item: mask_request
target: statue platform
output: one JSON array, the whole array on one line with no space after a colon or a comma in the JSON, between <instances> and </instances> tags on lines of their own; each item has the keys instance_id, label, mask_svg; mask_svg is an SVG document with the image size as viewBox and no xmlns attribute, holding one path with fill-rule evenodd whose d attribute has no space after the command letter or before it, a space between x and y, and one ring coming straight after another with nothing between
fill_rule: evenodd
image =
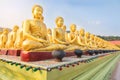
<instances>
[{"instance_id":1,"label":"statue platform","mask_svg":"<svg viewBox=\"0 0 120 80\"><path fill-rule=\"evenodd\" d=\"M7 55L8 54L8 50L0 50L0 54L3 55Z\"/></svg>"},{"instance_id":2,"label":"statue platform","mask_svg":"<svg viewBox=\"0 0 120 80\"><path fill-rule=\"evenodd\" d=\"M53 58L52 53L53 52L31 52L25 51L21 51L21 60L26 62L31 61L37 61L41 60L52 59ZM74 56L75 55L74 52L66 52L66 56Z\"/></svg>"},{"instance_id":3,"label":"statue platform","mask_svg":"<svg viewBox=\"0 0 120 80\"><path fill-rule=\"evenodd\" d=\"M46 51L40 52L32 52L28 51L16 50L1 50L0 53L4 55L18 56L21 56L21 60L26 62L33 61L37 61L41 60L52 59L53 58L52 53L53 52L44 52ZM74 52L66 52L66 57L71 56L75 56Z\"/></svg>"},{"instance_id":4,"label":"statue platform","mask_svg":"<svg viewBox=\"0 0 120 80\"><path fill-rule=\"evenodd\" d=\"M20 56L21 52L21 50L11 50L13 49L9 50L7 50L3 49L5 50L0 50L0 54L3 55L9 55L16 56Z\"/></svg>"},{"instance_id":5,"label":"statue platform","mask_svg":"<svg viewBox=\"0 0 120 80\"><path fill-rule=\"evenodd\" d=\"M116 52L112 53L108 53L95 55L92 56L84 55L80 58L75 57L77 56L64 57L62 62L57 62L53 59L48 59L39 61L25 62L21 61L21 60L20 56L2 55L0 55L0 73L0 79L5 80L13 80L11 79L18 80L85 80L89 79L96 80L103 78L104 79L109 76L111 72L114 67L113 67L115 64L120 58L120 52ZM104 75L100 77L99 77L100 75Z\"/></svg>"},{"instance_id":6,"label":"statue platform","mask_svg":"<svg viewBox=\"0 0 120 80\"><path fill-rule=\"evenodd\" d=\"M20 56L21 52L21 50L8 50L8 55L16 56Z\"/></svg>"}]
</instances>

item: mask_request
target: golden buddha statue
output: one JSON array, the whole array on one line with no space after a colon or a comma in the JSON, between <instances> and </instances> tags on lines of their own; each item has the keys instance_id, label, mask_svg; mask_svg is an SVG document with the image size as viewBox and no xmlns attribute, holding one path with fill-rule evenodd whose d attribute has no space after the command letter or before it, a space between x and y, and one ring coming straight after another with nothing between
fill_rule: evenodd
<instances>
[{"instance_id":1,"label":"golden buddha statue","mask_svg":"<svg viewBox=\"0 0 120 80\"><path fill-rule=\"evenodd\" d=\"M82 27L79 31L78 36L78 40L77 40L79 45L82 46L86 46L85 43L85 31Z\"/></svg>"},{"instance_id":2,"label":"golden buddha statue","mask_svg":"<svg viewBox=\"0 0 120 80\"><path fill-rule=\"evenodd\" d=\"M63 27L62 25L62 29L66 32L66 25L64 25Z\"/></svg>"},{"instance_id":3,"label":"golden buddha statue","mask_svg":"<svg viewBox=\"0 0 120 80\"><path fill-rule=\"evenodd\" d=\"M3 28L3 32L0 36L0 48L3 48L4 50L8 37L9 30L5 28L4 30Z\"/></svg>"},{"instance_id":4,"label":"golden buddha statue","mask_svg":"<svg viewBox=\"0 0 120 80\"><path fill-rule=\"evenodd\" d=\"M62 27L64 23L64 19L61 17L57 17L56 19L56 23L57 27L52 30L52 39L53 43L49 44L48 47L43 48L35 49L35 51L48 51L59 50L63 50L67 48L66 44L67 46L68 44L69 43L65 41L65 32L62 28Z\"/></svg>"},{"instance_id":5,"label":"golden buddha statue","mask_svg":"<svg viewBox=\"0 0 120 80\"><path fill-rule=\"evenodd\" d=\"M105 41L104 43L99 37L97 37L97 41L96 41L98 44L97 43L98 49L106 49L105 45Z\"/></svg>"},{"instance_id":6,"label":"golden buddha statue","mask_svg":"<svg viewBox=\"0 0 120 80\"><path fill-rule=\"evenodd\" d=\"M71 24L70 27L70 33L68 33L68 41L70 44L66 50L69 51L74 51L76 49L80 49L80 45L79 47L77 40L78 35L76 34L77 30L76 29L76 25L75 24Z\"/></svg>"},{"instance_id":7,"label":"golden buddha statue","mask_svg":"<svg viewBox=\"0 0 120 80\"><path fill-rule=\"evenodd\" d=\"M13 29L8 35L8 39L5 47L9 49L12 48L14 48L14 44L16 40L17 35L17 31L19 28L16 24Z\"/></svg>"},{"instance_id":8,"label":"golden buddha statue","mask_svg":"<svg viewBox=\"0 0 120 80\"><path fill-rule=\"evenodd\" d=\"M97 36L94 36L94 38L93 42L96 47L97 49L98 47L98 40Z\"/></svg>"},{"instance_id":9,"label":"golden buddha statue","mask_svg":"<svg viewBox=\"0 0 120 80\"><path fill-rule=\"evenodd\" d=\"M24 50L28 50L26 51L33 50L34 52L34 49L39 48L46 47L48 42L47 41L46 37L47 35L47 30L46 26L43 22L43 18L44 19L42 15L43 13L43 9L40 5L37 5L33 6L32 10L33 18L35 19L31 20L28 20L24 21L23 26L23 38L24 40L22 45L23 49Z\"/></svg>"},{"instance_id":10,"label":"golden buddha statue","mask_svg":"<svg viewBox=\"0 0 120 80\"><path fill-rule=\"evenodd\" d=\"M23 37L23 30L22 29L18 29L17 32L16 40L14 44L14 48L17 49L22 49Z\"/></svg>"},{"instance_id":11,"label":"golden buddha statue","mask_svg":"<svg viewBox=\"0 0 120 80\"><path fill-rule=\"evenodd\" d=\"M52 32L50 28L48 28L47 31L47 39L49 43L53 43L52 36Z\"/></svg>"},{"instance_id":12,"label":"golden buddha statue","mask_svg":"<svg viewBox=\"0 0 120 80\"><path fill-rule=\"evenodd\" d=\"M91 33L87 32L85 34L85 45L89 48L87 49L91 48L90 43L90 34Z\"/></svg>"},{"instance_id":13,"label":"golden buddha statue","mask_svg":"<svg viewBox=\"0 0 120 80\"><path fill-rule=\"evenodd\" d=\"M94 37L96 37L92 34L90 34L90 46L94 49L98 48L97 47L94 41Z\"/></svg>"},{"instance_id":14,"label":"golden buddha statue","mask_svg":"<svg viewBox=\"0 0 120 80\"><path fill-rule=\"evenodd\" d=\"M66 30L66 26L64 26L66 25L62 26L63 31L64 29L65 35L65 40L67 43L68 39L68 32Z\"/></svg>"},{"instance_id":15,"label":"golden buddha statue","mask_svg":"<svg viewBox=\"0 0 120 80\"><path fill-rule=\"evenodd\" d=\"M57 17L56 19L56 23L57 27L53 29L52 35L53 41L53 43L58 44L65 45L69 43L67 42L65 42L65 32L62 28L62 27L64 24L64 19L61 17Z\"/></svg>"}]
</instances>

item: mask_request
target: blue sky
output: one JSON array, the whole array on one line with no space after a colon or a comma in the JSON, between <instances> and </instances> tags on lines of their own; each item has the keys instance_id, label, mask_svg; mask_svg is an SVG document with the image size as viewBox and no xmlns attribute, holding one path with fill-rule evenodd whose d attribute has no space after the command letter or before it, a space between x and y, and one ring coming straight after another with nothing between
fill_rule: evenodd
<instances>
[{"instance_id":1,"label":"blue sky","mask_svg":"<svg viewBox=\"0 0 120 80\"><path fill-rule=\"evenodd\" d=\"M46 25L50 28L54 28L55 26L55 19L57 16L61 16L63 17L65 21L65 25L67 26L67 30L69 30L69 26L73 23L77 25L77 29L83 28L87 31L94 34L101 35L114 35L119 36L120 34L120 0L0 0L0 26L12 28L13 26L17 24L18 25L21 27L23 21L27 19L32 19L32 16L31 9L34 4L38 4L42 6L44 10L44 16Z\"/></svg>"}]
</instances>

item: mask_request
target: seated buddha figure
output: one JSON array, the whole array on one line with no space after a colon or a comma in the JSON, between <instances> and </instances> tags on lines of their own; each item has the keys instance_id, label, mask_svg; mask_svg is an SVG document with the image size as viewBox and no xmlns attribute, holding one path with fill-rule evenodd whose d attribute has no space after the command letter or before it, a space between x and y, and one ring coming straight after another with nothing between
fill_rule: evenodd
<instances>
[{"instance_id":1,"label":"seated buddha figure","mask_svg":"<svg viewBox=\"0 0 120 80\"><path fill-rule=\"evenodd\" d=\"M65 41L68 41L68 32L66 30L66 26L64 26L66 25L62 26L63 31L64 29L65 35Z\"/></svg>"},{"instance_id":2,"label":"seated buddha figure","mask_svg":"<svg viewBox=\"0 0 120 80\"><path fill-rule=\"evenodd\" d=\"M61 17L57 17L56 20L56 25L57 27L52 30L52 43L48 45L48 47L37 49L34 50L39 51L48 51L59 50L63 50L67 48L66 44L67 46L68 44L69 43L65 41L65 32L62 28L62 27L64 23L64 19Z\"/></svg>"},{"instance_id":3,"label":"seated buddha figure","mask_svg":"<svg viewBox=\"0 0 120 80\"><path fill-rule=\"evenodd\" d=\"M76 29L76 25L75 24L71 24L70 27L70 33L68 33L68 42L70 43L67 49L65 50L70 51L74 51L75 49L79 49L80 47L78 44L77 39L78 35L76 34L77 30Z\"/></svg>"},{"instance_id":4,"label":"seated buddha figure","mask_svg":"<svg viewBox=\"0 0 120 80\"><path fill-rule=\"evenodd\" d=\"M91 48L90 43L90 34L91 33L87 32L85 34L85 44L89 50Z\"/></svg>"},{"instance_id":5,"label":"seated buddha figure","mask_svg":"<svg viewBox=\"0 0 120 80\"><path fill-rule=\"evenodd\" d=\"M14 44L14 48L17 49L22 49L23 36L23 30L19 28L17 31L17 34L16 39Z\"/></svg>"},{"instance_id":6,"label":"seated buddha figure","mask_svg":"<svg viewBox=\"0 0 120 80\"><path fill-rule=\"evenodd\" d=\"M50 28L48 28L47 31L47 39L49 43L52 43L53 42L52 37L52 32Z\"/></svg>"},{"instance_id":7,"label":"seated buddha figure","mask_svg":"<svg viewBox=\"0 0 120 80\"><path fill-rule=\"evenodd\" d=\"M107 46L108 48L112 47L112 44L111 46L109 42L102 39L100 39L101 41L101 45L102 43L101 48L106 48ZM109 45L111 47L108 47Z\"/></svg>"},{"instance_id":8,"label":"seated buddha figure","mask_svg":"<svg viewBox=\"0 0 120 80\"><path fill-rule=\"evenodd\" d=\"M81 28L78 33L78 40L77 40L79 45L84 47L85 45L86 47L85 42L85 37L84 39L85 34L85 30L82 28Z\"/></svg>"},{"instance_id":9,"label":"seated buddha figure","mask_svg":"<svg viewBox=\"0 0 120 80\"><path fill-rule=\"evenodd\" d=\"M93 49L97 48L97 47L94 41L95 36L92 34L90 34L90 45Z\"/></svg>"},{"instance_id":10,"label":"seated buddha figure","mask_svg":"<svg viewBox=\"0 0 120 80\"><path fill-rule=\"evenodd\" d=\"M66 33L66 25L63 25L62 28Z\"/></svg>"},{"instance_id":11,"label":"seated buddha figure","mask_svg":"<svg viewBox=\"0 0 120 80\"><path fill-rule=\"evenodd\" d=\"M105 44L99 39L101 38L96 37L97 47L98 49L102 49L102 46Z\"/></svg>"},{"instance_id":12,"label":"seated buddha figure","mask_svg":"<svg viewBox=\"0 0 120 80\"><path fill-rule=\"evenodd\" d=\"M96 47L97 48L98 48L98 44L97 40L98 40L97 36L94 36L94 38L93 42Z\"/></svg>"},{"instance_id":13,"label":"seated buddha figure","mask_svg":"<svg viewBox=\"0 0 120 80\"><path fill-rule=\"evenodd\" d=\"M105 42L100 39L99 40L99 48L102 49L106 48L108 46L105 46Z\"/></svg>"},{"instance_id":14,"label":"seated buddha figure","mask_svg":"<svg viewBox=\"0 0 120 80\"><path fill-rule=\"evenodd\" d=\"M34 5L32 9L33 18L35 19L30 19L23 22L23 42L22 46L23 50L30 51L28 50L34 51L34 49L45 47L47 46L47 42L48 43L46 38L47 34L47 30L46 26L43 22L43 18L44 19L42 15L43 13L43 8L39 5Z\"/></svg>"},{"instance_id":15,"label":"seated buddha figure","mask_svg":"<svg viewBox=\"0 0 120 80\"><path fill-rule=\"evenodd\" d=\"M6 44L6 48L10 49L13 48L14 48L14 44L16 40L17 35L17 31L19 28L16 24L13 29L8 35L8 39Z\"/></svg>"},{"instance_id":16,"label":"seated buddha figure","mask_svg":"<svg viewBox=\"0 0 120 80\"><path fill-rule=\"evenodd\" d=\"M0 48L4 49L7 41L8 40L8 36L9 30L5 28L4 30L3 28L3 32L0 36Z\"/></svg>"}]
</instances>

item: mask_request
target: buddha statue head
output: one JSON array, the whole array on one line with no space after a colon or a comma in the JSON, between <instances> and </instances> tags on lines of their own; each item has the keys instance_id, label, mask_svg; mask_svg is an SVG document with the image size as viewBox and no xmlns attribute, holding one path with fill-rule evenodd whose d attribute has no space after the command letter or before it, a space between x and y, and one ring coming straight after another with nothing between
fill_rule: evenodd
<instances>
[{"instance_id":1,"label":"buddha statue head","mask_svg":"<svg viewBox=\"0 0 120 80\"><path fill-rule=\"evenodd\" d=\"M94 36L95 35L91 34L90 35L91 40L94 40Z\"/></svg>"},{"instance_id":2,"label":"buddha statue head","mask_svg":"<svg viewBox=\"0 0 120 80\"><path fill-rule=\"evenodd\" d=\"M57 17L55 21L57 26L57 27L62 28L62 27L64 24L64 19L61 17Z\"/></svg>"},{"instance_id":3,"label":"buddha statue head","mask_svg":"<svg viewBox=\"0 0 120 80\"><path fill-rule=\"evenodd\" d=\"M85 31L82 27L79 32L80 35L83 36L85 35Z\"/></svg>"},{"instance_id":4,"label":"buddha statue head","mask_svg":"<svg viewBox=\"0 0 120 80\"><path fill-rule=\"evenodd\" d=\"M97 41L97 37L95 35L94 40L95 41Z\"/></svg>"},{"instance_id":5,"label":"buddha statue head","mask_svg":"<svg viewBox=\"0 0 120 80\"><path fill-rule=\"evenodd\" d=\"M20 28L16 25L13 27L13 31L16 32L18 32L16 31Z\"/></svg>"},{"instance_id":6,"label":"buddha statue head","mask_svg":"<svg viewBox=\"0 0 120 80\"><path fill-rule=\"evenodd\" d=\"M88 32L86 32L85 35L88 40L90 37L90 33Z\"/></svg>"},{"instance_id":7,"label":"buddha statue head","mask_svg":"<svg viewBox=\"0 0 120 80\"><path fill-rule=\"evenodd\" d=\"M47 29L47 34L52 34L52 32L50 28Z\"/></svg>"},{"instance_id":8,"label":"buddha statue head","mask_svg":"<svg viewBox=\"0 0 120 80\"><path fill-rule=\"evenodd\" d=\"M71 32L75 32L76 30L76 25L75 24L71 24L70 26L70 30Z\"/></svg>"},{"instance_id":9,"label":"buddha statue head","mask_svg":"<svg viewBox=\"0 0 120 80\"><path fill-rule=\"evenodd\" d=\"M32 9L32 13L34 18L36 19L40 19L41 21L44 20L44 17L42 16L43 12L43 8L39 5L34 5Z\"/></svg>"},{"instance_id":10,"label":"buddha statue head","mask_svg":"<svg viewBox=\"0 0 120 80\"><path fill-rule=\"evenodd\" d=\"M66 30L66 25L62 26L62 28L65 32Z\"/></svg>"},{"instance_id":11,"label":"buddha statue head","mask_svg":"<svg viewBox=\"0 0 120 80\"><path fill-rule=\"evenodd\" d=\"M6 28L3 29L3 34L8 34L9 30Z\"/></svg>"}]
</instances>

